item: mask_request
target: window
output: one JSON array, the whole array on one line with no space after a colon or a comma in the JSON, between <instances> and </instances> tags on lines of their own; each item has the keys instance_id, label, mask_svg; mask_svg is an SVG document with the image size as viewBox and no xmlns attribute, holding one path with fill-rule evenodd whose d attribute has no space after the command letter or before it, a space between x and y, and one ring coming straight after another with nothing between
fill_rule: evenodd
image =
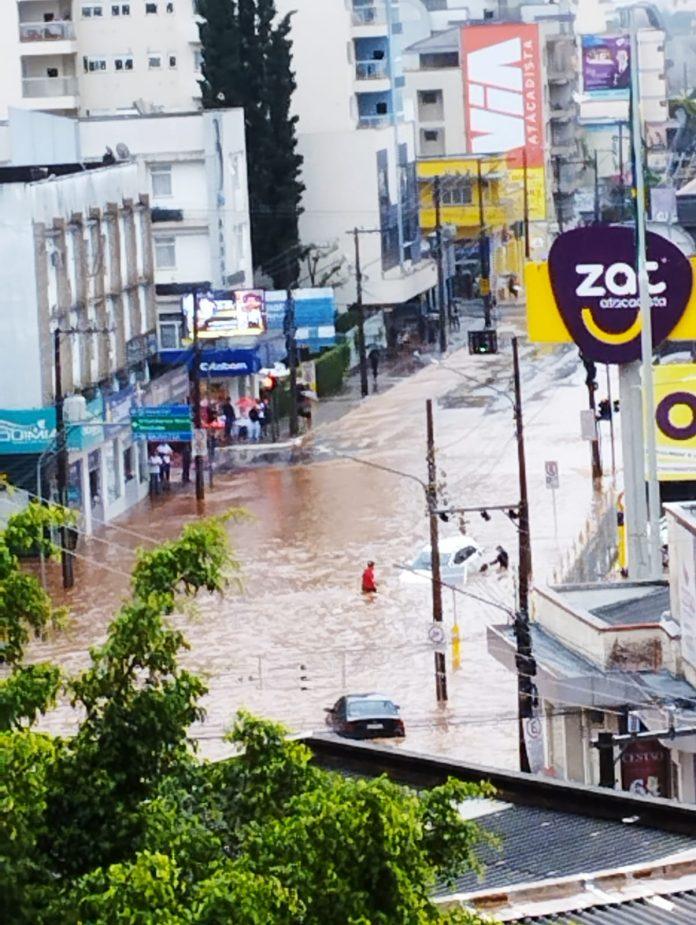
<instances>
[{"instance_id":1,"label":"window","mask_svg":"<svg viewBox=\"0 0 696 925\"><path fill-rule=\"evenodd\" d=\"M467 205L472 203L472 184L471 180L465 179L461 179L454 182L444 181L441 197L442 205Z\"/></svg>"},{"instance_id":2,"label":"window","mask_svg":"<svg viewBox=\"0 0 696 925\"><path fill-rule=\"evenodd\" d=\"M203 55L202 50L198 49L194 51L194 71L200 72L202 68L203 60Z\"/></svg>"},{"instance_id":3,"label":"window","mask_svg":"<svg viewBox=\"0 0 696 925\"><path fill-rule=\"evenodd\" d=\"M133 56L131 55L122 55L114 58L114 66L116 71L122 71L124 70L129 71L133 70L134 65Z\"/></svg>"},{"instance_id":4,"label":"window","mask_svg":"<svg viewBox=\"0 0 696 925\"><path fill-rule=\"evenodd\" d=\"M422 91L419 95L421 102L425 105L433 105L439 102L440 96L437 91Z\"/></svg>"},{"instance_id":5,"label":"window","mask_svg":"<svg viewBox=\"0 0 696 925\"><path fill-rule=\"evenodd\" d=\"M150 169L152 185L152 193L154 198L168 197L172 195L172 170L171 165L153 165Z\"/></svg>"},{"instance_id":6,"label":"window","mask_svg":"<svg viewBox=\"0 0 696 925\"><path fill-rule=\"evenodd\" d=\"M177 65L177 60L176 55L170 54L168 56L168 67L171 69L175 69Z\"/></svg>"},{"instance_id":7,"label":"window","mask_svg":"<svg viewBox=\"0 0 696 925\"><path fill-rule=\"evenodd\" d=\"M157 3L149 2L145 4L145 14L157 14Z\"/></svg>"},{"instance_id":8,"label":"window","mask_svg":"<svg viewBox=\"0 0 696 925\"><path fill-rule=\"evenodd\" d=\"M159 237L155 238L155 264L157 269L174 269L176 266L176 239L172 236L170 237Z\"/></svg>"},{"instance_id":9,"label":"window","mask_svg":"<svg viewBox=\"0 0 696 925\"><path fill-rule=\"evenodd\" d=\"M81 7L81 12L82 18L91 18L102 17L103 13L103 8L101 4L97 5L86 5Z\"/></svg>"},{"instance_id":10,"label":"window","mask_svg":"<svg viewBox=\"0 0 696 925\"><path fill-rule=\"evenodd\" d=\"M165 7L166 13L171 14L174 12L174 3L172 2L167 2Z\"/></svg>"},{"instance_id":11,"label":"window","mask_svg":"<svg viewBox=\"0 0 696 925\"><path fill-rule=\"evenodd\" d=\"M148 55L148 69L160 69L162 66L162 56L158 54Z\"/></svg>"},{"instance_id":12,"label":"window","mask_svg":"<svg viewBox=\"0 0 696 925\"><path fill-rule=\"evenodd\" d=\"M424 140L427 142L436 142L439 136L439 132L436 130L424 130Z\"/></svg>"},{"instance_id":13,"label":"window","mask_svg":"<svg viewBox=\"0 0 696 925\"><path fill-rule=\"evenodd\" d=\"M180 333L181 325L179 321L160 321L159 326L159 341L160 349L164 350L169 349L176 349L180 347Z\"/></svg>"},{"instance_id":14,"label":"window","mask_svg":"<svg viewBox=\"0 0 696 925\"><path fill-rule=\"evenodd\" d=\"M111 16L117 16L121 15L124 16L130 16L130 4L126 3L111 4Z\"/></svg>"},{"instance_id":15,"label":"window","mask_svg":"<svg viewBox=\"0 0 696 925\"><path fill-rule=\"evenodd\" d=\"M107 67L107 62L105 58L97 57L91 57L85 56L83 59L83 63L84 71L87 73L106 71Z\"/></svg>"}]
</instances>

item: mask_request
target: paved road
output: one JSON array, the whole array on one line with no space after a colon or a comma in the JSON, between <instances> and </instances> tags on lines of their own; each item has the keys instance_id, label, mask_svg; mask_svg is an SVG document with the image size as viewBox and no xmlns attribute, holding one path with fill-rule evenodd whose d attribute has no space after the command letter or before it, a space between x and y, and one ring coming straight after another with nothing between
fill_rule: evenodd
<instances>
[{"instance_id":1,"label":"paved road","mask_svg":"<svg viewBox=\"0 0 696 925\"><path fill-rule=\"evenodd\" d=\"M423 492L416 482L339 457L344 452L424 478L425 398L436 399L435 423L439 462L450 503L464 506L517 500L517 469L512 413L508 401L440 366L430 365L314 431L314 443L330 451L334 459L317 453L298 466L259 469L222 475L205 502L206 514L241 506L253 514L251 521L230 528L244 570L245 592L199 602L196 614L180 617L192 645L186 661L206 676L210 687L207 722L197 731L205 754L223 753L222 732L240 705L284 721L295 731L322 726L324 708L345 690L383 689L401 703L408 731L407 747L446 753L498 766L516 766L515 679L488 656L485 644L486 625L507 620L505 610L513 605L513 576L489 572L466 587L486 602L458 594L456 605L462 633L462 667L449 673L450 700L446 707L437 706L434 695L433 654L426 641L430 610L430 583L405 585L395 564L411 559L428 538ZM588 447L579 440L579 411L587 400L576 358L569 349L546 351L524 346L522 360L535 578L544 583L558 562L550 493L544 486L544 459L557 459L560 469L558 546L569 546L581 529L592 507ZM110 613L124 592L132 548L139 540L122 526L149 540L170 536L198 511L191 497L180 494L144 507L88 545L77 568L78 586L70 601L75 617L68 631L37 650L60 659L71 669L84 663L86 648L102 637ZM479 382L510 390L511 356L508 342L497 357L473 357L459 349L446 362ZM467 528L492 553L498 541L515 554L517 531L504 515L494 514L488 523L474 516ZM380 592L373 601L359 594L360 571L368 557L376 560ZM52 729L69 729L71 713L62 706L46 722ZM454 600L445 593L446 622L452 625ZM441 525L444 536L456 533L456 524Z\"/></svg>"}]
</instances>

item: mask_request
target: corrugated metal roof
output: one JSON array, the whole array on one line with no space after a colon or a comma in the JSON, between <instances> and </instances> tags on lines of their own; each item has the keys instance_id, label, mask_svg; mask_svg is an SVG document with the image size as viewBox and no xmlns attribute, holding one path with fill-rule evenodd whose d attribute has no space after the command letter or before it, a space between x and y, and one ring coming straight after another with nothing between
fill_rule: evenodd
<instances>
[{"instance_id":1,"label":"corrugated metal roof","mask_svg":"<svg viewBox=\"0 0 696 925\"><path fill-rule=\"evenodd\" d=\"M659 860L675 853L693 849L696 843L692 837L614 820L599 819L524 805L509 805L503 809L477 819L477 824L500 838L500 848L487 848L480 852L487 869L480 880L474 873L467 873L452 887L438 891L439 895L510 886L585 873L591 873L616 867Z\"/></svg>"},{"instance_id":2,"label":"corrugated metal roof","mask_svg":"<svg viewBox=\"0 0 696 925\"><path fill-rule=\"evenodd\" d=\"M595 906L577 911L559 914L528 917L513 920L516 925L694 925L696 921L696 891L689 891L625 902Z\"/></svg>"},{"instance_id":3,"label":"corrugated metal roof","mask_svg":"<svg viewBox=\"0 0 696 925\"><path fill-rule=\"evenodd\" d=\"M653 622L659 623L662 615L670 610L670 594L669 587L657 589L646 595L637 596L629 600L604 604L593 608L590 612L612 626Z\"/></svg>"}]
</instances>

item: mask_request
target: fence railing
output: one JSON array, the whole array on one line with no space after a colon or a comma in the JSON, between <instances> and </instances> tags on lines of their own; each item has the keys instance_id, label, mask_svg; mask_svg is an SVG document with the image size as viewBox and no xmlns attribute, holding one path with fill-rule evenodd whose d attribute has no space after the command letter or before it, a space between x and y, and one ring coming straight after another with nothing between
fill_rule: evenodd
<instances>
[{"instance_id":1,"label":"fence railing","mask_svg":"<svg viewBox=\"0 0 696 925\"><path fill-rule=\"evenodd\" d=\"M22 82L23 98L55 97L76 95L78 86L77 78L73 76L62 77L23 78Z\"/></svg>"},{"instance_id":2,"label":"fence railing","mask_svg":"<svg viewBox=\"0 0 696 925\"><path fill-rule=\"evenodd\" d=\"M19 23L20 42L71 40L75 38L74 24L70 22L60 21L53 21L51 22Z\"/></svg>"}]
</instances>

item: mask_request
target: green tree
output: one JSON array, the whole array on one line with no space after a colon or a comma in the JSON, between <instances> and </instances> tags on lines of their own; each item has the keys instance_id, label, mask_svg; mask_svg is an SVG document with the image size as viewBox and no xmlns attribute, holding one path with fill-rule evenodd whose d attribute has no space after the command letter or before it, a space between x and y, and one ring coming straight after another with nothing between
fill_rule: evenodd
<instances>
[{"instance_id":1,"label":"green tree","mask_svg":"<svg viewBox=\"0 0 696 925\"><path fill-rule=\"evenodd\" d=\"M296 281L298 276L298 224L304 187L300 180L302 157L297 153L296 116L291 116L291 101L296 85L292 68L291 15L278 19L274 0L198 0L198 11L204 20L200 27L202 50L202 99L205 108L242 107L245 115L249 196L253 254L258 269L269 275L277 287L284 287Z\"/></svg>"}]
</instances>

